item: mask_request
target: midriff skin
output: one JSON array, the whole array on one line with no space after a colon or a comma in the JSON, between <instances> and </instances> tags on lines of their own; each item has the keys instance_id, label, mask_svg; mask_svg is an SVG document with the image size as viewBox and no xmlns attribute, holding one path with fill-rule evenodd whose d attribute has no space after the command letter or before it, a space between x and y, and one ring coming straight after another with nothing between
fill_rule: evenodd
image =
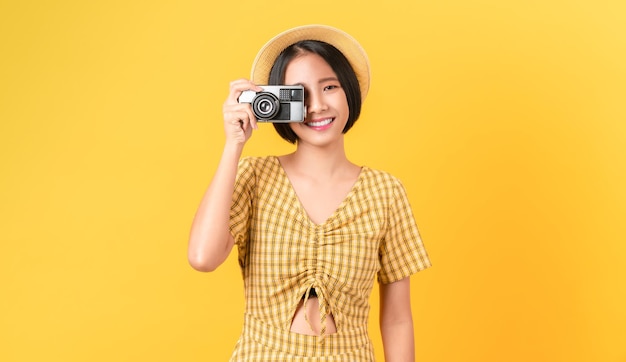
<instances>
[{"instance_id":1,"label":"midriff skin","mask_svg":"<svg viewBox=\"0 0 626 362\"><path fill-rule=\"evenodd\" d=\"M303 300L299 303L293 318L290 331L295 333L307 335L320 335L321 327L320 315L318 297L310 297L307 301L306 309L305 311ZM333 316L329 313L326 318L326 335L336 333L336 325ZM309 324L305 319L305 313L307 313Z\"/></svg>"}]
</instances>

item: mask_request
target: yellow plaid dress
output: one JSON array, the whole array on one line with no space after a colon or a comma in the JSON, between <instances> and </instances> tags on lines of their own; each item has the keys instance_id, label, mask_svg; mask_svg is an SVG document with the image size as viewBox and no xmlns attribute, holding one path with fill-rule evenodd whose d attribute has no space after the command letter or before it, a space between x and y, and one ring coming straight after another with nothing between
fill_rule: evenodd
<instances>
[{"instance_id":1,"label":"yellow plaid dress","mask_svg":"<svg viewBox=\"0 0 626 362\"><path fill-rule=\"evenodd\" d=\"M245 314L243 330L230 361L374 361L372 345L367 332L370 293L375 279L382 283L395 282L430 266L429 258L420 238L405 190L399 180L388 173L364 167L352 189L334 213L322 225L312 222L300 202L277 157L244 157L240 162L231 211L230 228L238 250L238 260L243 273L245 292ZM319 298L322 326L328 313L334 316L337 333L318 336L301 335L289 331L298 304L314 287Z\"/></svg>"}]
</instances>

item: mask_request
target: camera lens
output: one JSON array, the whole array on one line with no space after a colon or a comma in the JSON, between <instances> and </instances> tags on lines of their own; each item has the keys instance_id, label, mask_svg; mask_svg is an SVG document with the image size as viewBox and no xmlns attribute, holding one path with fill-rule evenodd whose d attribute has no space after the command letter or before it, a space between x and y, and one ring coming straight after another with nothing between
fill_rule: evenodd
<instances>
[{"instance_id":1,"label":"camera lens","mask_svg":"<svg viewBox=\"0 0 626 362\"><path fill-rule=\"evenodd\" d=\"M270 119L276 116L278 112L279 108L279 102L276 96L270 93L259 93L255 98L252 105L253 112L256 117L260 119Z\"/></svg>"},{"instance_id":2,"label":"camera lens","mask_svg":"<svg viewBox=\"0 0 626 362\"><path fill-rule=\"evenodd\" d=\"M268 100L263 100L259 102L258 105L259 112L263 114L267 114L271 113L273 108L273 104Z\"/></svg>"}]
</instances>

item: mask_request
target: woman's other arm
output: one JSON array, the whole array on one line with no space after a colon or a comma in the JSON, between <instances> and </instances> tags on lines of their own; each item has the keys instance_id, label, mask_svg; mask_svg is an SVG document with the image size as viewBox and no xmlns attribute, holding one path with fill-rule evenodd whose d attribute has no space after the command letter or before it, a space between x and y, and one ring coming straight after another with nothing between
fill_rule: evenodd
<instances>
[{"instance_id":1,"label":"woman's other arm","mask_svg":"<svg viewBox=\"0 0 626 362\"><path fill-rule=\"evenodd\" d=\"M408 277L396 282L387 284L380 284L380 326L384 349L385 361L390 362L413 362L415 357L413 324L410 299L410 278Z\"/></svg>"}]
</instances>

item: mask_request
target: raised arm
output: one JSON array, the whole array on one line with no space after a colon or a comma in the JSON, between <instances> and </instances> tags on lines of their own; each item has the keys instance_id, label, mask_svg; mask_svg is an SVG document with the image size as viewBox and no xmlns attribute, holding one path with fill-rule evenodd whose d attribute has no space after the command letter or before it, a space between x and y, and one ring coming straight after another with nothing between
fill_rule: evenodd
<instances>
[{"instance_id":1,"label":"raised arm","mask_svg":"<svg viewBox=\"0 0 626 362\"><path fill-rule=\"evenodd\" d=\"M252 112L249 104L240 104L237 100L243 90L250 90L261 91L259 87L247 80L241 79L231 83L229 96L223 106L224 126L226 139L221 159L214 175L200 203L192 224L188 247L188 261L194 269L206 272L214 270L225 261L233 247L234 241L229 229L230 210L237 171L237 166L245 144L252 134L252 130L257 128L256 120Z\"/></svg>"}]
</instances>

